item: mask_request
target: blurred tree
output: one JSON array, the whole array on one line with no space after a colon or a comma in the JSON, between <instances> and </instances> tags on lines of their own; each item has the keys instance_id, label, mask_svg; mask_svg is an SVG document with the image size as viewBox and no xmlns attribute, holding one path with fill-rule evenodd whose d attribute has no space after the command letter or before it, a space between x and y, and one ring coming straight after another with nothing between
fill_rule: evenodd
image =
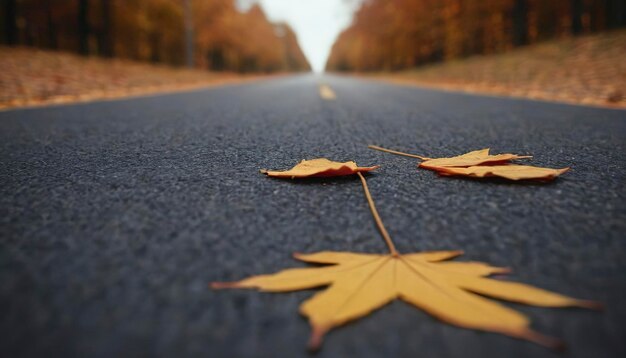
<instances>
[{"instance_id":1,"label":"blurred tree","mask_svg":"<svg viewBox=\"0 0 626 358\"><path fill-rule=\"evenodd\" d=\"M85 55L95 54L105 57L116 57L182 66L189 60L198 67L214 70L247 72L302 71L310 69L291 28L285 24L271 24L258 4L253 6L245 13L238 11L233 0L120 0L2 0L0 11L0 37L4 43L50 48L75 52ZM186 22L186 6L190 7L191 21ZM187 56L189 49L187 44L191 44L191 56Z\"/></svg>"},{"instance_id":2,"label":"blurred tree","mask_svg":"<svg viewBox=\"0 0 626 358\"><path fill-rule=\"evenodd\" d=\"M83 55L89 55L89 44L88 40L89 34L89 24L88 20L89 6L89 0L78 0L78 33L79 49L79 53Z\"/></svg>"},{"instance_id":3,"label":"blurred tree","mask_svg":"<svg viewBox=\"0 0 626 358\"><path fill-rule=\"evenodd\" d=\"M275 33L282 41L283 48L284 66L283 70L294 71L309 71L308 63L304 54L299 47L297 37L295 33L289 25L285 23L280 23L275 25Z\"/></svg>"},{"instance_id":4,"label":"blurred tree","mask_svg":"<svg viewBox=\"0 0 626 358\"><path fill-rule=\"evenodd\" d=\"M190 68L194 66L194 43L193 24L192 5L191 0L184 0L184 12L185 34L185 45L186 61L186 65Z\"/></svg>"},{"instance_id":5,"label":"blurred tree","mask_svg":"<svg viewBox=\"0 0 626 358\"><path fill-rule=\"evenodd\" d=\"M621 27L626 26L626 1L622 0L606 0L606 10L607 26L609 29L613 29Z\"/></svg>"},{"instance_id":6,"label":"blurred tree","mask_svg":"<svg viewBox=\"0 0 626 358\"><path fill-rule=\"evenodd\" d=\"M54 21L53 11L52 0L47 0L45 6L47 26L47 34L48 42L47 47L51 49L57 49L57 38L56 27Z\"/></svg>"},{"instance_id":7,"label":"blurred tree","mask_svg":"<svg viewBox=\"0 0 626 358\"><path fill-rule=\"evenodd\" d=\"M395 70L417 66L424 64L474 55L488 54L506 51L514 47L563 36L600 31L626 25L626 1L622 0L404 0L364 0L355 14L352 25L340 34L332 48L327 64L327 70L344 71L368 71Z\"/></svg>"},{"instance_id":8,"label":"blurred tree","mask_svg":"<svg viewBox=\"0 0 626 358\"><path fill-rule=\"evenodd\" d=\"M196 64L201 67L216 70L228 70L240 72L256 72L291 71L310 70L309 65L304 56L291 29L284 24L273 25L268 21L260 6L254 5L245 13L238 12L231 0L194 1L196 44Z\"/></svg>"},{"instance_id":9,"label":"blurred tree","mask_svg":"<svg viewBox=\"0 0 626 358\"><path fill-rule=\"evenodd\" d=\"M100 0L101 9L101 17L102 25L99 34L99 53L104 57L114 57L114 50L113 45L115 37L112 22L112 7L115 0Z\"/></svg>"},{"instance_id":10,"label":"blurred tree","mask_svg":"<svg viewBox=\"0 0 626 358\"><path fill-rule=\"evenodd\" d=\"M515 0L513 10L513 46L520 46L528 44L528 0ZM579 0L571 0L574 1L581 1Z\"/></svg>"},{"instance_id":11,"label":"blurred tree","mask_svg":"<svg viewBox=\"0 0 626 358\"><path fill-rule=\"evenodd\" d=\"M9 45L13 45L17 44L17 0L3 0L4 5L3 9L4 14L5 36L4 35L5 43Z\"/></svg>"},{"instance_id":12,"label":"blurred tree","mask_svg":"<svg viewBox=\"0 0 626 358\"><path fill-rule=\"evenodd\" d=\"M582 20L583 14L583 0L571 0L571 21L572 25L571 26L572 34L577 35L582 34L583 30L583 24Z\"/></svg>"}]
</instances>

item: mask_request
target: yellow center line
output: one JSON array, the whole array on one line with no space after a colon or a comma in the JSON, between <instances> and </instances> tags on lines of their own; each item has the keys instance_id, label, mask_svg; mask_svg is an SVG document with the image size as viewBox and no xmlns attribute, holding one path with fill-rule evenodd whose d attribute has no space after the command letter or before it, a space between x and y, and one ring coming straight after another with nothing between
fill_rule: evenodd
<instances>
[{"instance_id":1,"label":"yellow center line","mask_svg":"<svg viewBox=\"0 0 626 358\"><path fill-rule=\"evenodd\" d=\"M320 84L319 88L320 96L322 99L329 100L334 100L336 99L336 95L334 91L328 85L324 84Z\"/></svg>"}]
</instances>

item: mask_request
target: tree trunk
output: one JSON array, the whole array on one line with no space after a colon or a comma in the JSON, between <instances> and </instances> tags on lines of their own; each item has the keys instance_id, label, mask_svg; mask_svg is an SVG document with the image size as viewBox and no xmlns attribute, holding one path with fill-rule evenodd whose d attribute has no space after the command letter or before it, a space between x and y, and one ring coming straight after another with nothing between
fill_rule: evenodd
<instances>
[{"instance_id":1,"label":"tree trunk","mask_svg":"<svg viewBox=\"0 0 626 358\"><path fill-rule=\"evenodd\" d=\"M111 9L113 0L101 0L102 27L99 38L99 42L100 52L101 56L105 57L110 58L114 56L114 35L111 20Z\"/></svg>"},{"instance_id":2,"label":"tree trunk","mask_svg":"<svg viewBox=\"0 0 626 358\"><path fill-rule=\"evenodd\" d=\"M89 46L88 42L89 38L88 8L88 0L78 0L78 27L79 49L79 53L85 56L89 54Z\"/></svg>"},{"instance_id":3,"label":"tree trunk","mask_svg":"<svg viewBox=\"0 0 626 358\"><path fill-rule=\"evenodd\" d=\"M161 61L160 50L161 40L161 36L158 30L153 30L153 31L149 36L150 47L151 49L150 61L154 63L157 63Z\"/></svg>"},{"instance_id":4,"label":"tree trunk","mask_svg":"<svg viewBox=\"0 0 626 358\"><path fill-rule=\"evenodd\" d=\"M512 41L514 46L522 46L528 44L528 0L515 0L512 13L513 21L513 37Z\"/></svg>"},{"instance_id":5,"label":"tree trunk","mask_svg":"<svg viewBox=\"0 0 626 358\"><path fill-rule=\"evenodd\" d=\"M605 0L607 28L610 29L614 29L626 26L626 3L622 0Z\"/></svg>"},{"instance_id":6,"label":"tree trunk","mask_svg":"<svg viewBox=\"0 0 626 358\"><path fill-rule=\"evenodd\" d=\"M4 0L5 27L5 43L8 45L17 45L17 7L16 0Z\"/></svg>"},{"instance_id":7,"label":"tree trunk","mask_svg":"<svg viewBox=\"0 0 626 358\"><path fill-rule=\"evenodd\" d=\"M192 4L192 0L184 0L184 13L185 35L185 51L186 63L187 67L192 68L194 67L194 44L193 23Z\"/></svg>"},{"instance_id":8,"label":"tree trunk","mask_svg":"<svg viewBox=\"0 0 626 358\"><path fill-rule=\"evenodd\" d=\"M583 5L583 0L571 0L571 17L572 21L571 26L571 31L573 35L580 35L583 31L582 17L584 12Z\"/></svg>"},{"instance_id":9,"label":"tree trunk","mask_svg":"<svg viewBox=\"0 0 626 358\"><path fill-rule=\"evenodd\" d=\"M46 5L47 29L48 44L48 48L56 50L58 46L57 39L56 27L54 23L53 13L52 8L52 0L47 0Z\"/></svg>"}]
</instances>

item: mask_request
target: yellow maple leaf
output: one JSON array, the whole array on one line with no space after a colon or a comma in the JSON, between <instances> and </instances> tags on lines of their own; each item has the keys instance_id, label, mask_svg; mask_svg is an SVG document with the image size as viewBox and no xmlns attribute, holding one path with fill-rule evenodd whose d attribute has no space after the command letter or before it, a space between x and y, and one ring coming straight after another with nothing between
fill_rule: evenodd
<instances>
[{"instance_id":1,"label":"yellow maple leaf","mask_svg":"<svg viewBox=\"0 0 626 358\"><path fill-rule=\"evenodd\" d=\"M563 345L559 340L542 335L529 328L529 321L523 314L489 300L483 296L532 305L550 307L575 306L593 308L600 306L594 302L575 299L523 284L490 279L483 277L496 273L506 273L509 269L494 267L478 262L443 262L461 254L461 251L446 251L399 254L376 209L365 179L361 173L357 173L361 180L370 209L378 228L390 251L388 255L366 254L328 251L305 255L295 254L296 259L311 263L333 265L319 268L295 268L268 275L253 276L240 281L227 283L217 282L211 284L211 288L256 288L263 291L276 292L286 292L324 286L330 286L303 303L299 312L308 317L313 330L309 346L314 350L320 346L323 335L331 329L347 322L364 316L395 299L401 299L427 312L440 320L461 327L500 333L532 341L545 346L557 348Z\"/></svg>"},{"instance_id":2,"label":"yellow maple leaf","mask_svg":"<svg viewBox=\"0 0 626 358\"><path fill-rule=\"evenodd\" d=\"M531 305L551 307L564 307L569 306L594 307L595 303L574 299L520 283L490 279L483 277L495 273L506 273L509 269L493 267L480 262L442 262L459 255L460 251L426 252L402 255L398 254L380 255L327 251L307 255L299 254L293 255L299 260L311 263L333 265L319 268L301 268L289 269L270 275L254 276L235 283L213 283L212 288L255 288L269 292L286 292L330 285L328 289L315 295L300 306L300 312L309 318L313 330L309 344L312 349L318 348L324 334L334 327L366 315L395 299L400 299L421 309L443 321L461 327L501 333L514 337L526 339L550 347L557 347L562 344L557 340L538 333L529 328L529 320L519 312L489 300L485 296Z\"/></svg>"},{"instance_id":3,"label":"yellow maple leaf","mask_svg":"<svg viewBox=\"0 0 626 358\"><path fill-rule=\"evenodd\" d=\"M457 175L480 178L487 177L499 177L511 180L526 180L530 179L551 180L568 171L570 168L555 169L530 166L508 164L510 165L482 166L472 166L464 168L450 167L432 167L432 169L443 175Z\"/></svg>"},{"instance_id":4,"label":"yellow maple leaf","mask_svg":"<svg viewBox=\"0 0 626 358\"><path fill-rule=\"evenodd\" d=\"M420 163L419 166L425 168L432 169L440 167L465 167L483 165L490 165L504 163L517 159L533 158L530 156L522 156L510 153L494 155L489 154L490 148L474 151L461 155L453 157L445 158L428 159Z\"/></svg>"},{"instance_id":5,"label":"yellow maple leaf","mask_svg":"<svg viewBox=\"0 0 626 358\"><path fill-rule=\"evenodd\" d=\"M402 152L391 150L377 146L369 145L369 148L394 154L417 158L423 160L418 166L429 169L444 167L467 167L471 166L501 164L517 159L521 159L532 158L532 156L523 156L510 153L493 155L489 154L490 149L488 148L469 152L458 156L442 158L430 158Z\"/></svg>"},{"instance_id":6,"label":"yellow maple leaf","mask_svg":"<svg viewBox=\"0 0 626 358\"><path fill-rule=\"evenodd\" d=\"M284 171L262 170L260 172L269 175L267 176L282 178L293 178L320 177L328 177L352 175L361 172L365 172L377 169L380 166L362 167L358 167L354 161L340 162L331 161L325 158L317 158L319 159L303 160L291 169Z\"/></svg>"},{"instance_id":7,"label":"yellow maple leaf","mask_svg":"<svg viewBox=\"0 0 626 358\"><path fill-rule=\"evenodd\" d=\"M417 166L434 171L442 175L451 176L455 175L475 178L492 177L499 177L511 180L527 180L531 179L542 180L552 180L569 170L569 167L560 169L547 168L524 165L519 165L509 164L510 160L532 158L532 156L524 156L513 154L505 154L491 155L488 148L471 152L458 156L446 158L438 158L434 159L388 149L372 145L368 148L399 155L416 158L423 160Z\"/></svg>"}]
</instances>

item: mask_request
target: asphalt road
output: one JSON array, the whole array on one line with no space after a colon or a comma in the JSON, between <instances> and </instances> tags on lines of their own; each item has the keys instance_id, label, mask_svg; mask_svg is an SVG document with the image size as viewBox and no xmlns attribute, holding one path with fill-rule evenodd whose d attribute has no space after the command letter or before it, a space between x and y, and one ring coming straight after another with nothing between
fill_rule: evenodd
<instances>
[{"instance_id":1,"label":"asphalt road","mask_svg":"<svg viewBox=\"0 0 626 358\"><path fill-rule=\"evenodd\" d=\"M357 178L298 182L274 180L259 174L259 168L285 169L305 158L325 157L383 167L367 179L379 210L400 252L459 248L467 252L460 260L478 260L515 269L510 279L607 304L604 312L575 309L549 309L509 305L531 316L535 330L564 339L570 348L564 356L536 345L498 335L454 328L400 301L328 334L319 357L626 357L626 172L624 154L626 139L626 111L446 93L338 77L303 75L177 94L115 101L0 112L0 352L7 357L33 356L96 357L130 356L307 357L308 324L298 313L298 305L315 290L278 294L241 290L211 291L206 284L305 265L292 260L291 253L330 250L385 253L386 247L375 229ZM533 153L535 165L554 167L572 166L572 170L550 185L536 185L444 178L415 167L417 161L366 149L369 143L429 156L448 156L490 146L495 152ZM318 86L323 82L335 91L336 100L321 99Z\"/></svg>"}]
</instances>

